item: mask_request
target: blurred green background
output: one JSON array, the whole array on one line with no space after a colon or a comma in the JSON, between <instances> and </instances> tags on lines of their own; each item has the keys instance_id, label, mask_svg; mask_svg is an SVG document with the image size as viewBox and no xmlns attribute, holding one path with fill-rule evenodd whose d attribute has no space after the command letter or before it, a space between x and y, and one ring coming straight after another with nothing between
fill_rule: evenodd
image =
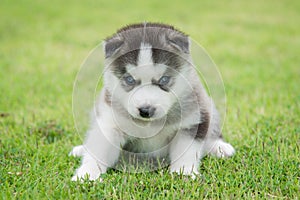
<instances>
[{"instance_id":1,"label":"blurred green background","mask_svg":"<svg viewBox=\"0 0 300 200\"><path fill-rule=\"evenodd\" d=\"M114 198L118 199L161 198L178 199L207 197L208 198L251 198L255 197L274 198L299 198L299 178L300 86L300 25L300 1L292 0L240 1L236 0L222 1L157 1L88 1L70 0L61 1L31 0L21 0L17 1L1 0L0 5L0 149L1 162L0 175L0 192L3 198ZM195 181L171 177L167 173L142 174L138 175L114 172L108 174L103 185L86 183L82 185L71 183L69 179L80 161L66 156L69 150L82 141L75 131L72 115L72 85L80 66L90 51L105 38L124 25L143 21L160 22L172 24L187 33L206 49L219 68L224 80L228 102L227 115L223 136L237 148L237 154L230 160L220 160L213 158L205 158L200 170L204 178L200 178Z\"/></svg>"}]
</instances>

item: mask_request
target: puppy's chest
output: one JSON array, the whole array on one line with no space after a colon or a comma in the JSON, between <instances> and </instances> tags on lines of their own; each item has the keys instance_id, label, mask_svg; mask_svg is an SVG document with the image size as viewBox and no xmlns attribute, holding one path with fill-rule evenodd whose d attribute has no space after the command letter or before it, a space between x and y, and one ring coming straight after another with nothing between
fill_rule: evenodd
<instances>
[{"instance_id":1,"label":"puppy's chest","mask_svg":"<svg viewBox=\"0 0 300 200\"><path fill-rule=\"evenodd\" d=\"M123 147L124 150L137 153L146 153L163 154L163 152L167 151L168 145L174 136L176 131L172 131L168 130L168 132L161 132L157 134L154 136L147 138L143 138L131 137L133 136L128 137Z\"/></svg>"}]
</instances>

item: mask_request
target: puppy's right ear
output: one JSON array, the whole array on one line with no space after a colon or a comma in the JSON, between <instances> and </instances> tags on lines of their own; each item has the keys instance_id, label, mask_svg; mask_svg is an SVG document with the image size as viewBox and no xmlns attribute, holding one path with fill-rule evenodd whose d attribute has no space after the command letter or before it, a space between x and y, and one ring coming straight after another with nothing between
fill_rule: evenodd
<instances>
[{"instance_id":1,"label":"puppy's right ear","mask_svg":"<svg viewBox=\"0 0 300 200\"><path fill-rule=\"evenodd\" d=\"M121 48L124 43L124 41L123 41L119 38L114 38L104 41L103 46L104 46L105 58L108 58L116 54Z\"/></svg>"},{"instance_id":2,"label":"puppy's right ear","mask_svg":"<svg viewBox=\"0 0 300 200\"><path fill-rule=\"evenodd\" d=\"M180 34L177 35L173 34L175 35L168 36L167 39L166 39L169 44L176 49L184 53L188 53L190 52L189 45L190 47L190 42L188 37Z\"/></svg>"}]
</instances>

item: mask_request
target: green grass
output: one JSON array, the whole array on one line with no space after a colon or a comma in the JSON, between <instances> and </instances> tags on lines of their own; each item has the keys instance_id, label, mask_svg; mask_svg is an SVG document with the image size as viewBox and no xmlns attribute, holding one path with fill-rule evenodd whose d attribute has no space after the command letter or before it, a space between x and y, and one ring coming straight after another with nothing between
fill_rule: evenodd
<instances>
[{"instance_id":1,"label":"green grass","mask_svg":"<svg viewBox=\"0 0 300 200\"><path fill-rule=\"evenodd\" d=\"M0 8L0 179L0 199L80 199L84 198L95 199L164 199L196 199L207 198L211 199L260 198L299 199L300 187L300 55L300 1L261 1L257 0L249 1L172 1L70 1L15 1L2 0ZM223 130L224 136L238 151L233 158L223 160L209 157L203 160L200 170L202 176L192 180L182 177L169 175L166 170L146 173L132 174L125 172L111 171L105 175L103 183L86 182L83 185L69 181L80 160L66 156L73 146L81 143L81 138L75 131L72 114L72 88L75 77L80 65L90 51L104 38L125 24L147 20L169 23L179 27L205 47L221 71L226 89L228 103L226 123Z\"/></svg>"}]
</instances>

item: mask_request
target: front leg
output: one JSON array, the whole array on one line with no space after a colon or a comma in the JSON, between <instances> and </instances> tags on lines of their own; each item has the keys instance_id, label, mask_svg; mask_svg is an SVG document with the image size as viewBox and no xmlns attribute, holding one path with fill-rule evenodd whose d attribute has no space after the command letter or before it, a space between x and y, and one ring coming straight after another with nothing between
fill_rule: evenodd
<instances>
[{"instance_id":1,"label":"front leg","mask_svg":"<svg viewBox=\"0 0 300 200\"><path fill-rule=\"evenodd\" d=\"M88 136L86 141L82 148L84 148L84 152L82 162L80 167L76 170L75 174L72 178L73 181L83 179L87 176L89 180L95 180L99 178L99 176L107 171L107 168L112 167L116 162L118 160L121 149L120 148L121 144L125 142L121 134L116 131L112 129L106 129L107 134L103 134L101 130L97 126L88 132Z\"/></svg>"},{"instance_id":2,"label":"front leg","mask_svg":"<svg viewBox=\"0 0 300 200\"><path fill-rule=\"evenodd\" d=\"M172 173L174 172L181 173L185 175L190 175L195 178L195 174L199 174L198 169L201 157L202 158L205 154L204 150L202 152L203 146L203 142L204 141L195 139L192 135L189 135L189 133L184 131L177 134L175 138L173 140L170 146L170 150L169 155L170 155L171 163L170 169Z\"/></svg>"}]
</instances>

